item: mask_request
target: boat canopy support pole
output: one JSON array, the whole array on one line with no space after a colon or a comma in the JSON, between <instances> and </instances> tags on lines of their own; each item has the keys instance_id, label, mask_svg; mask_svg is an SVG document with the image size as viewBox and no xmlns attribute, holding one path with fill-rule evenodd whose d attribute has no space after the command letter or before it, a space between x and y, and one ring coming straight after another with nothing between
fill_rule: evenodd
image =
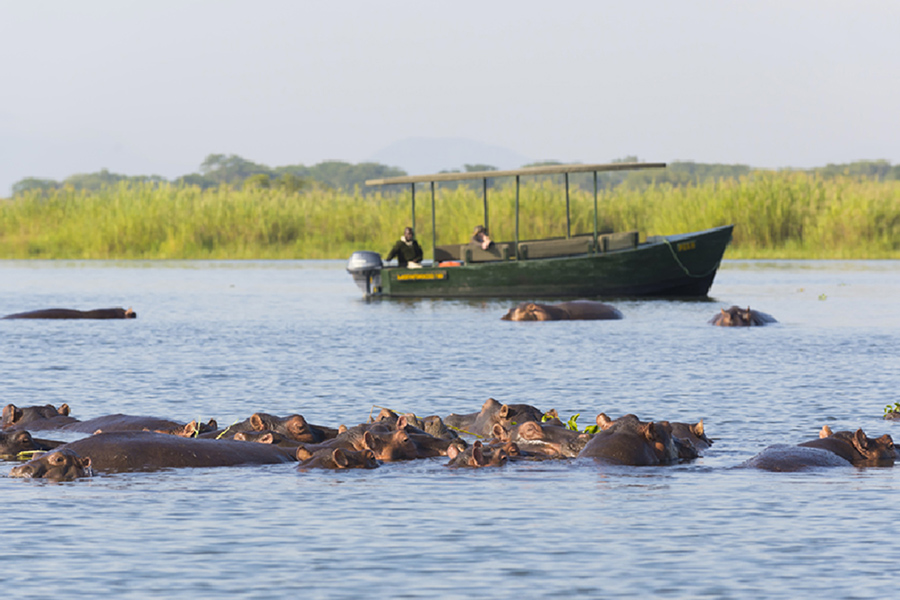
<instances>
[{"instance_id":1,"label":"boat canopy support pole","mask_svg":"<svg viewBox=\"0 0 900 600\"><path fill-rule=\"evenodd\" d=\"M411 202L412 208L411 223L411 227L415 233L416 228L415 217L415 183L411 183Z\"/></svg>"},{"instance_id":2,"label":"boat canopy support pole","mask_svg":"<svg viewBox=\"0 0 900 600\"><path fill-rule=\"evenodd\" d=\"M519 259L519 229L520 187L520 176L516 174L515 181L516 185L515 196L515 249L517 260Z\"/></svg>"},{"instance_id":3,"label":"boat canopy support pole","mask_svg":"<svg viewBox=\"0 0 900 600\"><path fill-rule=\"evenodd\" d=\"M436 255L436 251L437 243L436 245L435 208L435 184L432 180L431 185L431 206L432 228L432 235L433 239L432 242L433 254L432 261L433 265L437 265Z\"/></svg>"},{"instance_id":4,"label":"boat canopy support pole","mask_svg":"<svg viewBox=\"0 0 900 600\"><path fill-rule=\"evenodd\" d=\"M487 194L487 186L488 188L487 178L483 178L483 196L484 218L484 226L486 231L490 232L489 223L488 199Z\"/></svg>"},{"instance_id":5,"label":"boat canopy support pole","mask_svg":"<svg viewBox=\"0 0 900 600\"><path fill-rule=\"evenodd\" d=\"M567 232L566 237L567 239L571 238L570 208L569 180L569 173L565 173L565 186L566 208L566 216Z\"/></svg>"},{"instance_id":6,"label":"boat canopy support pole","mask_svg":"<svg viewBox=\"0 0 900 600\"><path fill-rule=\"evenodd\" d=\"M597 248L598 240L598 176L596 171L593 171L594 197L593 231L593 242L595 251L600 250Z\"/></svg>"}]
</instances>

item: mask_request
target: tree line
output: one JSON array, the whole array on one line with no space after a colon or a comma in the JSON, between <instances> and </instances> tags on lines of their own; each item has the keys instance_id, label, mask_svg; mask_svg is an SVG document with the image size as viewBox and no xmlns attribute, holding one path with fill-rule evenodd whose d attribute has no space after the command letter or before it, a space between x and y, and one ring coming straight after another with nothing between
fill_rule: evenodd
<instances>
[{"instance_id":1,"label":"tree line","mask_svg":"<svg viewBox=\"0 0 900 600\"><path fill-rule=\"evenodd\" d=\"M198 171L169 180L157 175L133 176L111 173L106 168L94 173L73 175L61 180L27 177L13 184L13 196L29 192L45 192L67 188L78 190L95 191L120 184L170 184L208 189L224 185L239 188L273 188L293 193L316 188L334 189L344 192L368 193L365 180L408 175L403 169L370 162L354 164L341 161L325 161L312 166L294 165L271 167L250 161L236 155L209 154L202 163ZM619 171L598 173L596 186L601 190L609 190L622 186L637 189L644 189L654 184L666 184L676 187L702 184L710 181L733 180L750 175L756 170L747 165L674 161L664 170ZM793 169L829 179L840 176L881 181L900 180L900 165L892 165L887 159L828 165L812 169ZM569 185L592 191L594 185L593 175L588 173L570 174ZM453 169L440 172L469 172L498 170L488 164L465 164L462 169ZM440 185L478 187L484 185L477 180ZM636 156L628 156L611 162L640 162ZM523 167L563 164L558 162L548 161L529 164ZM496 185L495 180L488 180L488 187ZM561 184L563 175L554 176Z\"/></svg>"}]
</instances>

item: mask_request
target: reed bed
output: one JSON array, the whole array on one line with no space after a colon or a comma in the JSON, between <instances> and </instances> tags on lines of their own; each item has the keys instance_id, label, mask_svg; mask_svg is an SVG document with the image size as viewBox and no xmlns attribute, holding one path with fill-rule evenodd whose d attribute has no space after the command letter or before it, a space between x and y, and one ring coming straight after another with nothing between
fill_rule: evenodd
<instances>
[{"instance_id":1,"label":"reed bed","mask_svg":"<svg viewBox=\"0 0 900 600\"><path fill-rule=\"evenodd\" d=\"M366 195L318 188L292 193L274 189L221 187L208 190L171 184L121 184L93 192L62 189L44 194L28 193L0 202L0 258L85 259L345 259L353 250L370 249L385 253L412 220L408 185ZM655 184L645 189L618 188L598 193L598 224L601 232L637 229L648 235L683 233L731 223L737 225L726 258L870 259L900 258L900 182L853 178L822 178L810 174L760 171L739 179L714 181L683 187ZM566 235L564 188L553 180L523 180L519 196L521 212L519 239ZM481 189L436 187L437 244L466 242L476 224L485 222ZM515 239L515 186L501 181L489 191L489 228L495 241ZM571 234L591 232L594 227L592 190L570 189ZM417 187L415 225L427 258L432 254L431 196L428 186Z\"/></svg>"}]
</instances>

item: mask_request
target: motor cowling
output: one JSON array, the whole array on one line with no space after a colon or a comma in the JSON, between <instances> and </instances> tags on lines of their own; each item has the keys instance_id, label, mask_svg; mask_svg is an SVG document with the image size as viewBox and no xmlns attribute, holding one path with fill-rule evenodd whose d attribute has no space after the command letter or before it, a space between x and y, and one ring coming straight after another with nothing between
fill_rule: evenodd
<instances>
[{"instance_id":1,"label":"motor cowling","mask_svg":"<svg viewBox=\"0 0 900 600\"><path fill-rule=\"evenodd\" d=\"M347 269L360 289L368 296L379 293L381 288L381 277L380 272L383 266L380 254L372 251L356 251L351 256L348 262Z\"/></svg>"}]
</instances>

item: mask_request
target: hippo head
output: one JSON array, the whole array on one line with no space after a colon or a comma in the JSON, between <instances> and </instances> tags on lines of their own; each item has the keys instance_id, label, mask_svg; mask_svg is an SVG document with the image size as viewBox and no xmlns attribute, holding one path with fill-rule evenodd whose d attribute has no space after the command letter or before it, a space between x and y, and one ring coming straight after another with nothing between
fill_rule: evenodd
<instances>
[{"instance_id":1,"label":"hippo head","mask_svg":"<svg viewBox=\"0 0 900 600\"><path fill-rule=\"evenodd\" d=\"M363 440L365 448L372 451L377 459L385 461L410 460L418 457L418 452L415 444L404 429L398 429L392 433L383 433L372 431L364 431Z\"/></svg>"},{"instance_id":2,"label":"hippo head","mask_svg":"<svg viewBox=\"0 0 900 600\"><path fill-rule=\"evenodd\" d=\"M29 432L24 430L8 433L0 432L0 458L15 458L21 453L39 449L38 448Z\"/></svg>"},{"instance_id":3,"label":"hippo head","mask_svg":"<svg viewBox=\"0 0 900 600\"><path fill-rule=\"evenodd\" d=\"M451 459L447 466L456 467L470 467L503 466L508 460L508 454L504 448L488 449L487 452L481 441L476 441L473 445L466 449L461 451L455 446L448 447L448 457Z\"/></svg>"},{"instance_id":4,"label":"hippo head","mask_svg":"<svg viewBox=\"0 0 900 600\"><path fill-rule=\"evenodd\" d=\"M737 306L733 306L728 309L721 309L721 313L713 320L714 324L721 326L749 326L753 324L752 312L750 308L742 309Z\"/></svg>"},{"instance_id":5,"label":"hippo head","mask_svg":"<svg viewBox=\"0 0 900 600\"><path fill-rule=\"evenodd\" d=\"M41 419L48 419L59 416L68 416L70 411L69 405L65 404L61 405L58 409L50 404L42 406L33 406L21 408L9 403L3 408L2 415L2 428L7 428L17 424L22 421L31 421Z\"/></svg>"},{"instance_id":6,"label":"hippo head","mask_svg":"<svg viewBox=\"0 0 900 600\"><path fill-rule=\"evenodd\" d=\"M500 318L501 320L518 321L543 321L552 320L545 309L540 305L530 302L524 302L509 310L507 314Z\"/></svg>"},{"instance_id":7,"label":"hippo head","mask_svg":"<svg viewBox=\"0 0 900 600\"><path fill-rule=\"evenodd\" d=\"M13 468L10 472L10 477L39 478L57 481L70 481L79 477L88 477L92 475L91 458L80 456L71 449L64 448L47 453L24 464Z\"/></svg>"},{"instance_id":8,"label":"hippo head","mask_svg":"<svg viewBox=\"0 0 900 600\"><path fill-rule=\"evenodd\" d=\"M335 448L331 454L331 458L336 467L340 469L355 468L373 469L378 467L379 465L374 453L368 449L360 451L345 450L340 448Z\"/></svg>"},{"instance_id":9,"label":"hippo head","mask_svg":"<svg viewBox=\"0 0 900 600\"><path fill-rule=\"evenodd\" d=\"M649 422L641 425L639 429L651 446L653 451L662 465L679 460L682 456L684 449L679 449L671 432L671 426L666 422ZM693 456L689 458L694 458L697 456Z\"/></svg>"},{"instance_id":10,"label":"hippo head","mask_svg":"<svg viewBox=\"0 0 900 600\"><path fill-rule=\"evenodd\" d=\"M892 462L899 457L890 435L885 434L877 438L870 438L864 433L862 429L858 429L852 436L851 442L856 449L867 460L875 462Z\"/></svg>"}]
</instances>

